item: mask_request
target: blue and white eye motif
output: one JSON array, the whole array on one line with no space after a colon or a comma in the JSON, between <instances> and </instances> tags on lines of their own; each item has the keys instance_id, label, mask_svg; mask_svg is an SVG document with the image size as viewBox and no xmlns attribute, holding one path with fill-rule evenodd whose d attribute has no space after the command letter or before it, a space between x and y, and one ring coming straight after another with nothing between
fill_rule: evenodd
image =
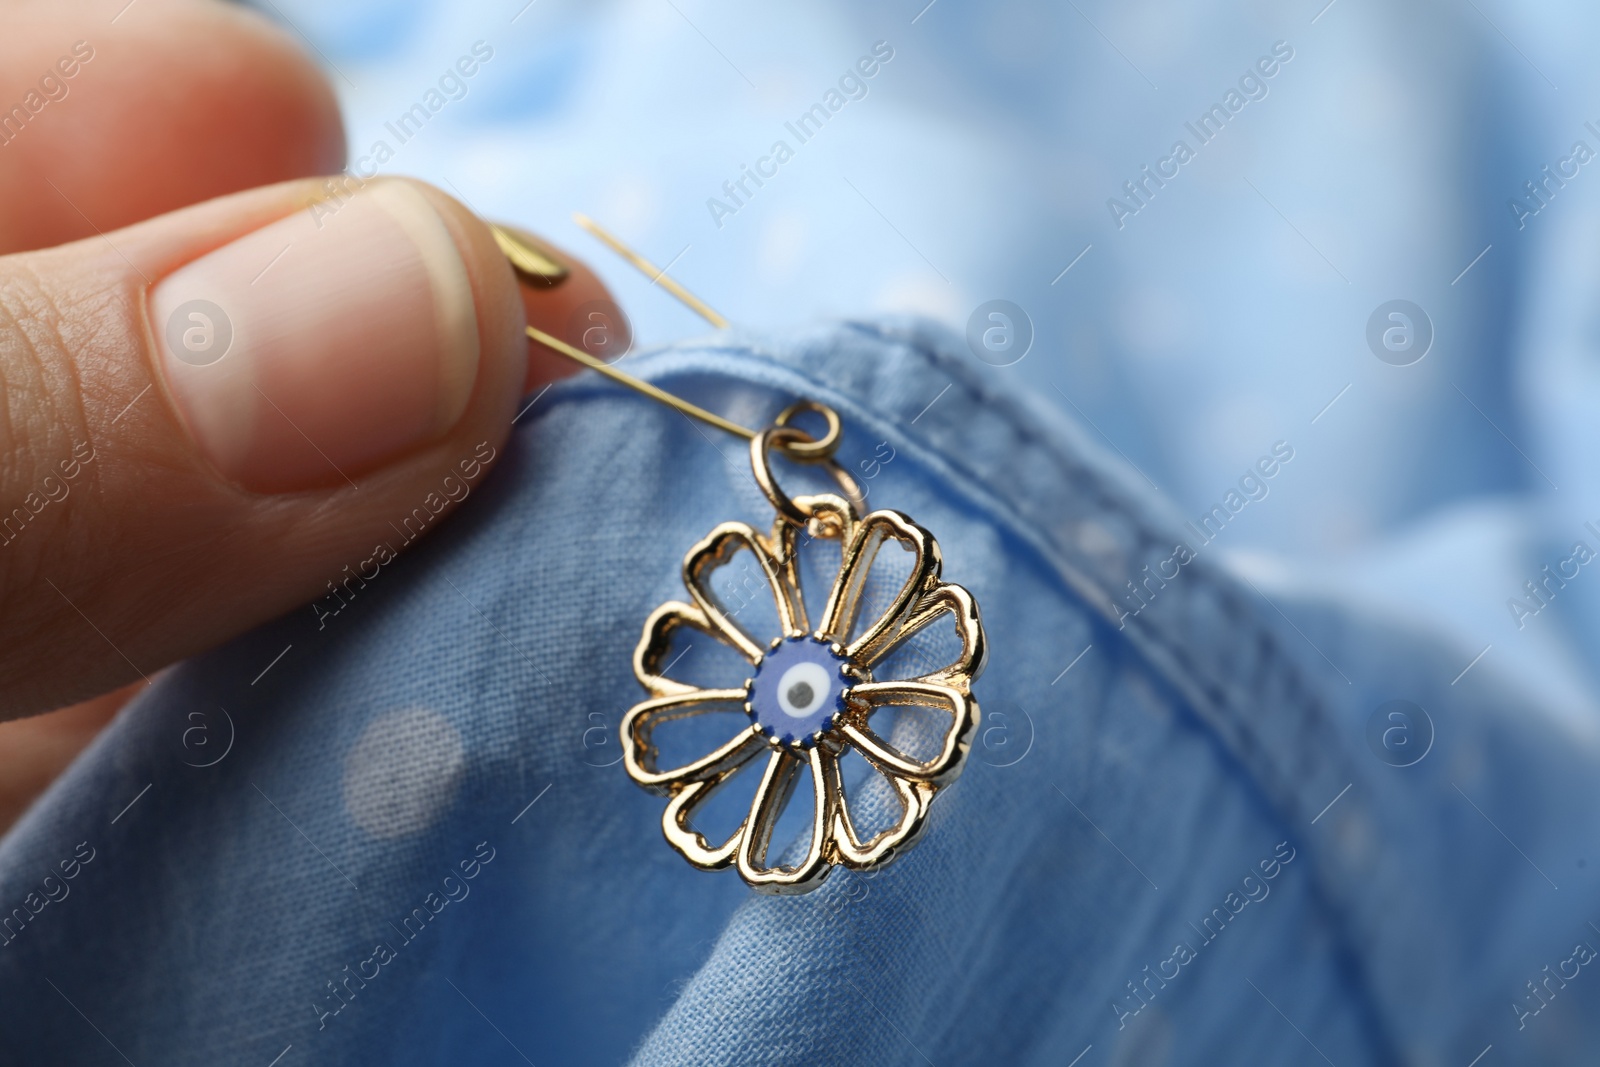
<instances>
[{"instance_id":1,"label":"blue and white eye motif","mask_svg":"<svg viewBox=\"0 0 1600 1067\"><path fill-rule=\"evenodd\" d=\"M815 662L802 662L789 667L779 678L777 689L779 707L789 716L799 719L810 717L829 695L835 683L829 679L827 670Z\"/></svg>"},{"instance_id":2,"label":"blue and white eye motif","mask_svg":"<svg viewBox=\"0 0 1600 1067\"><path fill-rule=\"evenodd\" d=\"M765 735L784 744L810 747L821 734L832 728L835 715L845 708L843 693L852 681L844 671L849 662L833 643L810 635L780 640L763 656L750 687L749 714Z\"/></svg>"}]
</instances>

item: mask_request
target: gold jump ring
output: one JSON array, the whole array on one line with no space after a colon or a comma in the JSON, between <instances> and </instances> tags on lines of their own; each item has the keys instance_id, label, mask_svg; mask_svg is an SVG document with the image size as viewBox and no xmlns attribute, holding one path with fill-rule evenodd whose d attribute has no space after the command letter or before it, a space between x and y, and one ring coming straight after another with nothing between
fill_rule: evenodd
<instances>
[{"instance_id":1,"label":"gold jump ring","mask_svg":"<svg viewBox=\"0 0 1600 1067\"><path fill-rule=\"evenodd\" d=\"M769 451L775 448L787 455L793 456L791 450L797 445L815 445L821 443L811 439L809 434L795 427L776 425L757 434L751 441L751 459L753 472L759 486L776 511L795 526L804 526L813 516L801 508L779 486L770 464ZM844 469L830 459L824 458L808 461L823 464L851 502L860 508L864 499L857 483Z\"/></svg>"},{"instance_id":2,"label":"gold jump ring","mask_svg":"<svg viewBox=\"0 0 1600 1067\"><path fill-rule=\"evenodd\" d=\"M830 459L835 453L840 442L842 428L839 416L831 407L809 399L801 399L783 410L775 421L775 427L788 428L791 419L803 412L810 412L823 416L827 425L827 430L821 438L813 439L808 432L794 442L784 441L778 442L778 446L785 456L799 463L818 463Z\"/></svg>"}]
</instances>

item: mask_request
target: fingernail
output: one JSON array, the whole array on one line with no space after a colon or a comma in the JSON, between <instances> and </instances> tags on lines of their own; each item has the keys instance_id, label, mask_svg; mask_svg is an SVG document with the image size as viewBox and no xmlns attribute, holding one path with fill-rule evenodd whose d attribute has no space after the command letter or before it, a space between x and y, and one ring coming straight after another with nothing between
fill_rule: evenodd
<instances>
[{"instance_id":1,"label":"fingernail","mask_svg":"<svg viewBox=\"0 0 1600 1067\"><path fill-rule=\"evenodd\" d=\"M490 223L490 228L498 246L512 264L520 279L530 283L539 288L553 288L568 278L569 270L552 249L538 238L524 230L504 224Z\"/></svg>"},{"instance_id":2,"label":"fingernail","mask_svg":"<svg viewBox=\"0 0 1600 1067\"><path fill-rule=\"evenodd\" d=\"M406 181L378 180L344 201L318 204L268 225L181 267L149 290L148 309L167 391L201 454L224 476L255 491L284 492L343 483L447 431L462 416L472 392L479 360L478 331L469 277L450 231L424 195Z\"/></svg>"}]
</instances>

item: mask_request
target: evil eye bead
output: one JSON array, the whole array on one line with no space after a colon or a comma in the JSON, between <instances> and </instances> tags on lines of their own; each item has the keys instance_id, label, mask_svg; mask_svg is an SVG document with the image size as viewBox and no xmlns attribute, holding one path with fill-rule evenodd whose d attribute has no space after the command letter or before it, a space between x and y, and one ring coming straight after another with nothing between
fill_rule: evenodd
<instances>
[{"instance_id":1,"label":"evil eye bead","mask_svg":"<svg viewBox=\"0 0 1600 1067\"><path fill-rule=\"evenodd\" d=\"M760 730L770 739L786 745L807 748L832 727L835 716L846 708L843 696L851 681L846 671L849 660L835 651L833 643L808 636L782 640L764 655L749 688L748 712Z\"/></svg>"},{"instance_id":2,"label":"evil eye bead","mask_svg":"<svg viewBox=\"0 0 1600 1067\"><path fill-rule=\"evenodd\" d=\"M837 683L837 678L830 680L828 670L816 662L805 661L797 663L785 670L777 685L778 704L782 711L790 717L803 720L809 718L826 702Z\"/></svg>"}]
</instances>

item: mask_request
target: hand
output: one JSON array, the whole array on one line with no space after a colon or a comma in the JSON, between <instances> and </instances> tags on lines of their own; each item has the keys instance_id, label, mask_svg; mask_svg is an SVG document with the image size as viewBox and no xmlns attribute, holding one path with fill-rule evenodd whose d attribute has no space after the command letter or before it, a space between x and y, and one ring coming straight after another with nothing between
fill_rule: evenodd
<instances>
[{"instance_id":1,"label":"hand","mask_svg":"<svg viewBox=\"0 0 1600 1067\"><path fill-rule=\"evenodd\" d=\"M109 0L80 6L33 2L7 6L0 42L0 359L0 696L0 720L46 711L123 687L319 595L344 566L360 560L449 475L501 448L524 391L568 369L547 354L530 361L525 322L564 336L574 308L607 295L590 271L558 252L572 274L554 289L521 287L485 225L446 194L408 179L317 179L344 166L345 141L331 88L290 38L243 8L188 0ZM0 827L102 724L121 699L103 699L94 705L0 729Z\"/></svg>"}]
</instances>

